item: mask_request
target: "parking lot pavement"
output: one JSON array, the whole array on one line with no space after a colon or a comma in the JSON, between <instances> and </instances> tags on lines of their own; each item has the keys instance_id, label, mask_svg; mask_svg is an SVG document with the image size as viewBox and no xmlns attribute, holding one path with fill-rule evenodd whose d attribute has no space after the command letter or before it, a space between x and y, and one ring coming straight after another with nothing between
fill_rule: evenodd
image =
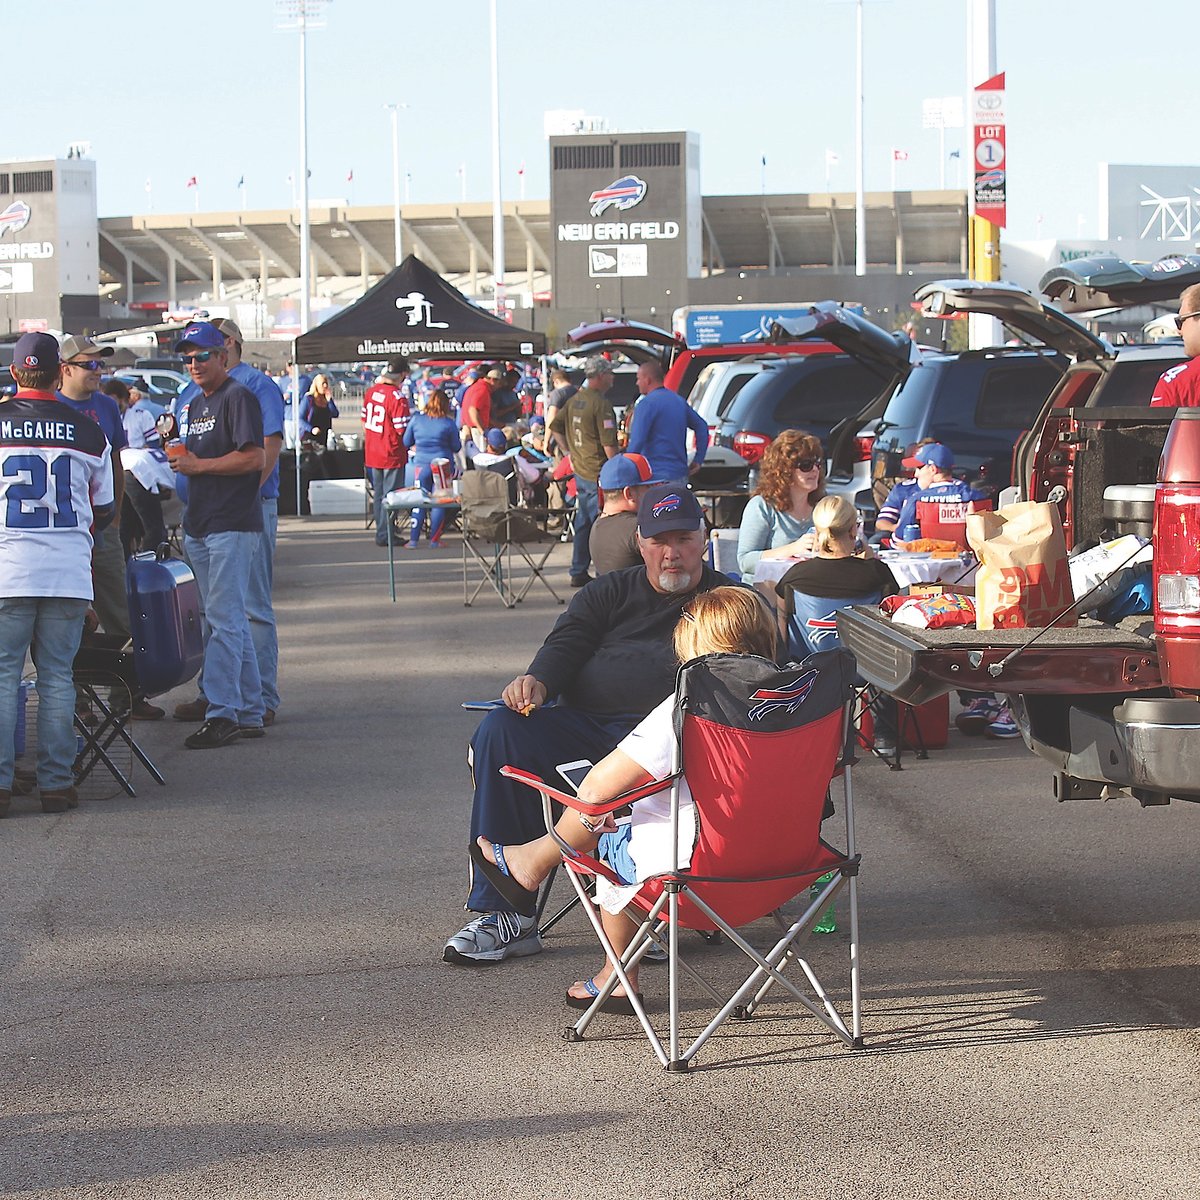
<instances>
[{"instance_id":1,"label":"parking lot pavement","mask_svg":"<svg viewBox=\"0 0 1200 1200\"><path fill-rule=\"evenodd\" d=\"M494 598L462 608L457 550L404 552L399 603L388 601L386 558L357 521L284 519L277 568L284 704L267 738L201 754L182 749L186 727L170 720L135 727L169 784L137 775L138 798L91 802L57 817L19 800L0 830L4 909L0 932L0 1194L27 1197L587 1197L617 1193L638 1197L1191 1197L1200 1169L1198 807L1139 810L1131 803L1055 805L1046 769L1019 745L962 739L895 774L872 762L858 770L866 1051L851 1053L780 1007L717 1036L686 1078L662 1073L627 1019L602 1017L593 1041L565 1044L562 989L597 963L578 915L553 932L542 955L478 971L441 963L441 942L461 924L469 790L463 748L475 722L460 700L492 696L524 666L559 609L544 592L505 612ZM819 942L812 957L831 974L847 957L844 930ZM642 983L660 1015L666 982L647 969ZM721 973L730 949L695 947ZM553 560L565 581L566 547Z\"/></svg>"}]
</instances>

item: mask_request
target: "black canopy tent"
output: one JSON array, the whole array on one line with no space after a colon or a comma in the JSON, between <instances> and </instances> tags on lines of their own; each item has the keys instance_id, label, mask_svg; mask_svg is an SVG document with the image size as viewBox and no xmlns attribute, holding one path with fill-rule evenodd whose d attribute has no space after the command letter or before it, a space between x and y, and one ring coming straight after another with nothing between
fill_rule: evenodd
<instances>
[{"instance_id":1,"label":"black canopy tent","mask_svg":"<svg viewBox=\"0 0 1200 1200\"><path fill-rule=\"evenodd\" d=\"M297 364L378 361L398 356L416 359L534 359L546 354L545 335L516 327L472 305L466 297L415 256L410 255L351 306L295 340L293 358Z\"/></svg>"}]
</instances>

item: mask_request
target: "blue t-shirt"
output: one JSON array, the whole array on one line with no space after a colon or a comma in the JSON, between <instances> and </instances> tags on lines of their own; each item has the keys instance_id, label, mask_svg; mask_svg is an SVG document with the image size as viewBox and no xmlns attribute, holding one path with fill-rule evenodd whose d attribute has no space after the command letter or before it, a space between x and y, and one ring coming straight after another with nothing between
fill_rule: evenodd
<instances>
[{"instance_id":1,"label":"blue t-shirt","mask_svg":"<svg viewBox=\"0 0 1200 1200\"><path fill-rule=\"evenodd\" d=\"M642 454L649 461L655 480L684 482L688 478L687 431L690 427L695 433L697 447L693 465L699 466L704 460L708 449L709 429L703 418L680 396L664 387L658 387L642 397L634 408L630 437L626 452Z\"/></svg>"},{"instance_id":2,"label":"blue t-shirt","mask_svg":"<svg viewBox=\"0 0 1200 1200\"><path fill-rule=\"evenodd\" d=\"M440 457L452 458L455 453L461 449L461 439L457 428L452 418L437 418L418 413L411 418L403 438L404 445L412 449L410 460L416 465L426 465Z\"/></svg>"},{"instance_id":3,"label":"blue t-shirt","mask_svg":"<svg viewBox=\"0 0 1200 1200\"><path fill-rule=\"evenodd\" d=\"M72 400L60 391L55 396L76 412L88 417L100 425L110 444L115 462L119 463L119 451L127 446L128 442L119 407L115 399L100 391L94 392L90 398L80 401Z\"/></svg>"},{"instance_id":4,"label":"blue t-shirt","mask_svg":"<svg viewBox=\"0 0 1200 1200\"><path fill-rule=\"evenodd\" d=\"M965 503L981 501L987 499L984 493L979 492L964 481L955 479L934 484L924 489L917 487L910 492L904 502L896 527L901 536L907 524L919 524L917 517L917 505L919 501L941 501L955 503Z\"/></svg>"},{"instance_id":5,"label":"blue t-shirt","mask_svg":"<svg viewBox=\"0 0 1200 1200\"><path fill-rule=\"evenodd\" d=\"M189 404L186 444L188 451L200 458L218 458L249 445L261 447L263 443L261 410L255 396L230 376L209 396L200 395ZM259 497L259 470L239 475L198 475L190 477L183 529L188 536L199 538L222 532L261 532L263 528L262 506Z\"/></svg>"}]
</instances>

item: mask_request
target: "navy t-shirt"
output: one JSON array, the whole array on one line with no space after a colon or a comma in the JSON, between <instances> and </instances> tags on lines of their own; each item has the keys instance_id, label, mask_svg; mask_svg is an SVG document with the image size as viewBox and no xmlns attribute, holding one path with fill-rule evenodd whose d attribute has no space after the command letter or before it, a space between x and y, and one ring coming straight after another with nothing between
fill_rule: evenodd
<instances>
[{"instance_id":1,"label":"navy t-shirt","mask_svg":"<svg viewBox=\"0 0 1200 1200\"><path fill-rule=\"evenodd\" d=\"M231 378L227 378L210 396L199 395L190 402L186 449L197 457L207 459L219 458L246 446L263 446L263 421L259 402L251 392ZM188 496L184 519L184 532L195 539L230 531L259 532L263 529L259 489L260 469L238 475L195 475L188 477Z\"/></svg>"}]
</instances>

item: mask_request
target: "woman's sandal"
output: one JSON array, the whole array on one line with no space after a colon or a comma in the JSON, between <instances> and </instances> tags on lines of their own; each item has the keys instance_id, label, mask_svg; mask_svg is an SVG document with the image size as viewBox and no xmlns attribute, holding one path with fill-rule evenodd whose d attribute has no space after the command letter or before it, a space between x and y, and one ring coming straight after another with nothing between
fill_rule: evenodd
<instances>
[{"instance_id":1,"label":"woman's sandal","mask_svg":"<svg viewBox=\"0 0 1200 1200\"><path fill-rule=\"evenodd\" d=\"M630 996L613 994L606 999L599 1007L600 1012L621 1015L636 1015ZM581 983L588 994L583 997L573 996L569 990L565 996L565 1005L577 1009L589 1009L600 990L592 977ZM642 994L637 993L638 1003L644 1003Z\"/></svg>"},{"instance_id":2,"label":"woman's sandal","mask_svg":"<svg viewBox=\"0 0 1200 1200\"><path fill-rule=\"evenodd\" d=\"M538 892L525 889L512 878L504 857L503 846L496 842L491 843L496 862L488 861L478 843L472 842L469 848L470 857L474 866L511 905L518 914L529 917L537 914Z\"/></svg>"}]
</instances>

